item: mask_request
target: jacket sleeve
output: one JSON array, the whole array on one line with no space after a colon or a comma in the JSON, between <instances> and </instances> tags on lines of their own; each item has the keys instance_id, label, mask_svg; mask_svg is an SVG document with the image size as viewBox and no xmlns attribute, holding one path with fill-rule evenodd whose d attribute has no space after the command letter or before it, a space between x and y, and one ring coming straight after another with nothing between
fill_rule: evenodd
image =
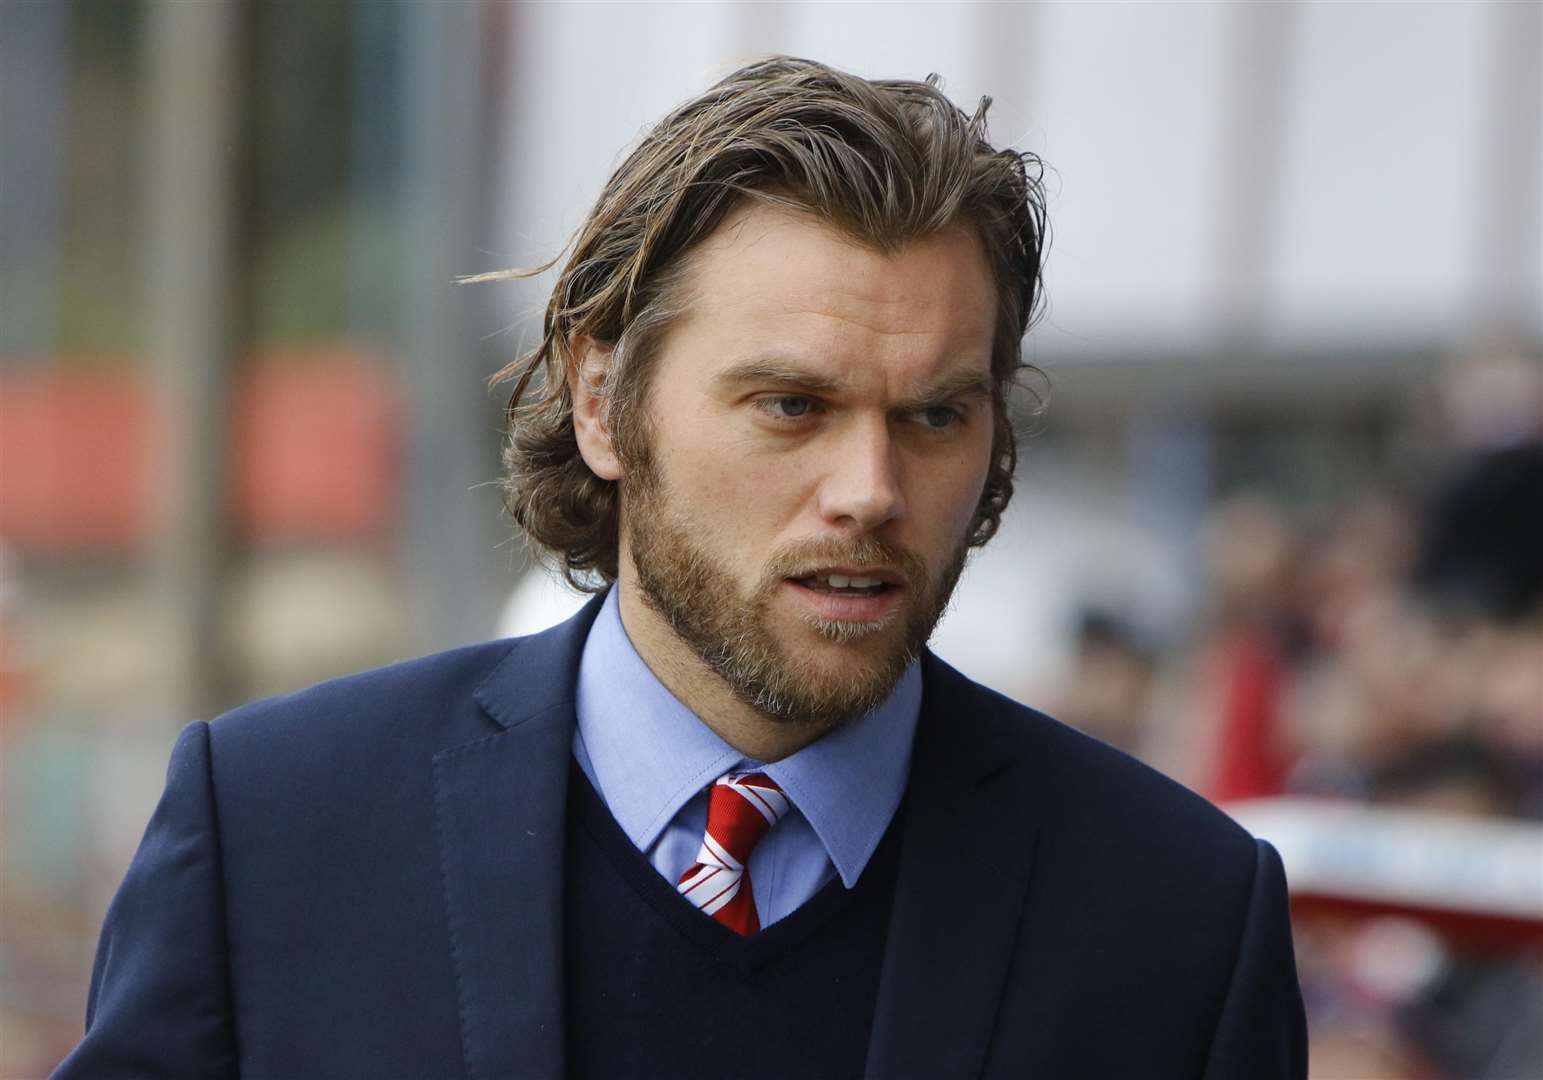
<instances>
[{"instance_id":1,"label":"jacket sleeve","mask_svg":"<svg viewBox=\"0 0 1543 1080\"><path fill-rule=\"evenodd\" d=\"M1279 856L1267 842L1257 841L1256 867L1249 905L1228 991L1210 1049L1204 1080L1264 1079L1301 1080L1307 1076L1307 1035L1304 1009L1295 967L1285 875Z\"/></svg>"},{"instance_id":2,"label":"jacket sleeve","mask_svg":"<svg viewBox=\"0 0 1543 1080\"><path fill-rule=\"evenodd\" d=\"M107 912L96 956L87 1005L85 1038L54 1072L55 1080L113 1077L202 1078L237 1076L226 947L220 842L212 782L209 726L197 721L183 730L171 755L165 790L124 880Z\"/></svg>"}]
</instances>

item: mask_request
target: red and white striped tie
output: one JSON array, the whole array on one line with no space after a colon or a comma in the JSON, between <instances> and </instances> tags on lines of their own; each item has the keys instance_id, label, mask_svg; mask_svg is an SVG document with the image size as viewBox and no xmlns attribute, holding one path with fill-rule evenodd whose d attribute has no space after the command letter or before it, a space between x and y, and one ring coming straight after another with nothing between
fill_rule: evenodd
<instances>
[{"instance_id":1,"label":"red and white striped tie","mask_svg":"<svg viewBox=\"0 0 1543 1080\"><path fill-rule=\"evenodd\" d=\"M790 811L790 802L777 784L762 773L730 773L717 780L710 789L706 829L696 863L685 871L678 884L678 891L699 909L746 937L757 932L760 926L752 892L748 863L752 850L765 834Z\"/></svg>"}]
</instances>

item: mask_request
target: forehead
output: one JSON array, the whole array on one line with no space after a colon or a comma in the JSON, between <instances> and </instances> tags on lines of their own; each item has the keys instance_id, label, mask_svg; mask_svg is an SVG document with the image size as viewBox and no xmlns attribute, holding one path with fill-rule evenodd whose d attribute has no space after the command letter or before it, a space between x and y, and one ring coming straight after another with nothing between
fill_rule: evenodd
<instances>
[{"instance_id":1,"label":"forehead","mask_svg":"<svg viewBox=\"0 0 1543 1080\"><path fill-rule=\"evenodd\" d=\"M670 339L701 363L731 363L749 353L786 352L789 360L818 368L826 375L870 376L890 381L932 377L960 367L989 368L996 316L996 288L975 230L960 224L908 242L889 254L858 242L810 216L753 201L735 211L691 256L686 278L687 308Z\"/></svg>"}]
</instances>

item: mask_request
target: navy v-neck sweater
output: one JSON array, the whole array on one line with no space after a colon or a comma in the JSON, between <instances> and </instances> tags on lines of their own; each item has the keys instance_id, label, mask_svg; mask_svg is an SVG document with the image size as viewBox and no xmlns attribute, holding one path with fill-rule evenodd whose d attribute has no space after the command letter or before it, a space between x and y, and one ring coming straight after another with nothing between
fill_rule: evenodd
<instances>
[{"instance_id":1,"label":"navy v-neck sweater","mask_svg":"<svg viewBox=\"0 0 1543 1080\"><path fill-rule=\"evenodd\" d=\"M903 805L854 888L847 891L837 877L794 913L746 939L699 912L665 881L623 832L583 773L576 766L571 773L566 853L565 1012L568 1076L576 1078L854 1078L863 1074L895 884Z\"/></svg>"}]
</instances>

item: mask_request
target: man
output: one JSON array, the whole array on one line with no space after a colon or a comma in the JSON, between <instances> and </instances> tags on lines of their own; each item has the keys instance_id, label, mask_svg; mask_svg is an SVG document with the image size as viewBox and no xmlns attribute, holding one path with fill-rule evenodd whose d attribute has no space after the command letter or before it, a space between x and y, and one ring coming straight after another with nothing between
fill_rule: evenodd
<instances>
[{"instance_id":1,"label":"man","mask_svg":"<svg viewBox=\"0 0 1543 1080\"><path fill-rule=\"evenodd\" d=\"M1122 755L969 682L924 650L971 546L988 540L1010 495L1014 450L1006 402L1037 293L1044 224L1031 159L986 144L982 111L968 118L929 84L869 81L782 57L740 70L660 123L614 174L581 232L514 394L506 492L513 515L574 580L601 593L576 618L542 635L482 645L330 683L186 729L172 757L166 793L104 928L83 1040L61 1077L1027 1076L1286 1077L1305 1073L1303 1026L1279 859L1195 796Z\"/></svg>"}]
</instances>

